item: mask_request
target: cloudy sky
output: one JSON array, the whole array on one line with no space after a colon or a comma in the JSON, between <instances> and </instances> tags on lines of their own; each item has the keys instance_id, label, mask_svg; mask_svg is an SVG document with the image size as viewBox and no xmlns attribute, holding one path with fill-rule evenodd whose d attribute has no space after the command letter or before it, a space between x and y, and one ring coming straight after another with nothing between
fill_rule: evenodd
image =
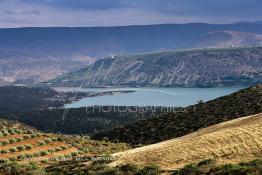
<instances>
[{"instance_id":1,"label":"cloudy sky","mask_svg":"<svg viewBox=\"0 0 262 175\"><path fill-rule=\"evenodd\" d=\"M151 24L170 23L206 22L207 23L228 23L240 21L262 21L262 0L0 0L0 28L13 27L38 26L108 26L131 25Z\"/></svg>"}]
</instances>

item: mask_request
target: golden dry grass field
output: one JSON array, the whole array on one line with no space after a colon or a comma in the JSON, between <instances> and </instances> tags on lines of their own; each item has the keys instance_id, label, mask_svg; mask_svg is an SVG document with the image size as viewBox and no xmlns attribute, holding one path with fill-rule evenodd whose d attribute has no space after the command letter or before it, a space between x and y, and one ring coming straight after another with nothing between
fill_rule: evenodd
<instances>
[{"instance_id":1,"label":"golden dry grass field","mask_svg":"<svg viewBox=\"0 0 262 175\"><path fill-rule=\"evenodd\" d=\"M144 165L153 164L158 165L162 168L168 170L177 169L191 163L195 163L207 159L215 159L218 164L235 163L252 160L256 158L262 157L262 113L259 114L242 118L223 123L202 129L194 133L178 138L143 147L129 150L123 152L112 154L116 160L109 166L115 166L117 165L131 163L139 165Z\"/></svg>"}]
</instances>

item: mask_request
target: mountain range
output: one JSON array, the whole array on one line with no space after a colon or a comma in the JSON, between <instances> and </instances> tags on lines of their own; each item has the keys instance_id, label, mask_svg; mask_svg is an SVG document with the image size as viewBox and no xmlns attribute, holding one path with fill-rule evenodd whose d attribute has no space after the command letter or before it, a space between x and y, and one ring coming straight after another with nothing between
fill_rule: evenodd
<instances>
[{"instance_id":1,"label":"mountain range","mask_svg":"<svg viewBox=\"0 0 262 175\"><path fill-rule=\"evenodd\" d=\"M0 85L26 83L34 83L49 80L66 73L71 72L84 67L92 63L98 59L110 56L159 51L205 47L221 47L242 46L261 45L262 23L256 23L213 24L196 23L184 24L167 24L155 25L133 26L107 27L57 27L35 28L14 28L0 29Z\"/></svg>"},{"instance_id":2,"label":"mountain range","mask_svg":"<svg viewBox=\"0 0 262 175\"><path fill-rule=\"evenodd\" d=\"M205 49L195 49L178 51L158 52L143 54L110 57L105 59L101 59L97 61L92 65L75 72L67 74L50 81L44 84L55 86L69 86L76 87L80 86L91 87L110 87L108 86L121 87L125 86L140 87L142 86L147 87L211 87L234 86L248 86L256 84L262 81L262 47L241 47L239 48Z\"/></svg>"}]
</instances>

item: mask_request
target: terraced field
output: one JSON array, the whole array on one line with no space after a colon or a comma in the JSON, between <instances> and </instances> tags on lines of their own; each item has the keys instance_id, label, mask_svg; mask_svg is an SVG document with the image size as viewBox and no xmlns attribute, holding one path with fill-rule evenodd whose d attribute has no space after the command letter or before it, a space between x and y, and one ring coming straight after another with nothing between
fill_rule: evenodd
<instances>
[{"instance_id":1,"label":"terraced field","mask_svg":"<svg viewBox=\"0 0 262 175\"><path fill-rule=\"evenodd\" d=\"M0 133L0 157L2 162L7 161L31 161L44 163L50 160L54 160L61 157L65 157L71 158L72 154L74 154L79 150L76 148L62 140L64 138L54 135L49 135L45 134L35 131L30 130L10 129L3 129Z\"/></svg>"},{"instance_id":2,"label":"terraced field","mask_svg":"<svg viewBox=\"0 0 262 175\"><path fill-rule=\"evenodd\" d=\"M235 163L248 161L262 157L262 114L255 115L234 120L206 128L180 138L170 140L147 146L130 150L124 152L113 154L113 157L117 159L113 163L112 161L111 166L130 163L141 165L155 164L161 166L162 169L171 170L181 168L188 164L195 163L208 159L215 159L218 164Z\"/></svg>"},{"instance_id":3,"label":"terraced field","mask_svg":"<svg viewBox=\"0 0 262 175\"><path fill-rule=\"evenodd\" d=\"M88 136L72 135L64 135L41 132L33 128L18 122L5 120L0 120L0 175L11 175L15 174L24 175L39 175L76 174L74 173L82 174L85 172L90 170L90 166L95 159L103 157L104 155L108 155L112 153L123 151L128 149L128 145L124 143L114 143L104 140L99 141L91 140Z\"/></svg>"}]
</instances>

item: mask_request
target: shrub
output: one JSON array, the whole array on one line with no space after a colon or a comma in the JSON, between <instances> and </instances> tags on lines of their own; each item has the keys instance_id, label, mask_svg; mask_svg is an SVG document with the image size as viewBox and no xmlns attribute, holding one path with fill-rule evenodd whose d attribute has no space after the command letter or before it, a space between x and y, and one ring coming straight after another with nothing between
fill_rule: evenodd
<instances>
[{"instance_id":1,"label":"shrub","mask_svg":"<svg viewBox=\"0 0 262 175\"><path fill-rule=\"evenodd\" d=\"M55 148L55 151L58 152L58 151L62 151L63 150L59 147Z\"/></svg>"},{"instance_id":2,"label":"shrub","mask_svg":"<svg viewBox=\"0 0 262 175\"><path fill-rule=\"evenodd\" d=\"M213 159L208 159L198 162L197 166L200 166L214 164L215 162L215 160Z\"/></svg>"},{"instance_id":3,"label":"shrub","mask_svg":"<svg viewBox=\"0 0 262 175\"><path fill-rule=\"evenodd\" d=\"M22 160L26 158L27 157L23 154L21 154L17 156L18 161L19 160Z\"/></svg>"},{"instance_id":4,"label":"shrub","mask_svg":"<svg viewBox=\"0 0 262 175\"><path fill-rule=\"evenodd\" d=\"M13 161L12 162L17 160L17 158L15 157L11 157L10 156L9 161Z\"/></svg>"},{"instance_id":5,"label":"shrub","mask_svg":"<svg viewBox=\"0 0 262 175\"><path fill-rule=\"evenodd\" d=\"M53 149L48 149L47 151L50 153L54 153L56 151Z\"/></svg>"},{"instance_id":6,"label":"shrub","mask_svg":"<svg viewBox=\"0 0 262 175\"><path fill-rule=\"evenodd\" d=\"M46 143L51 143L53 141L49 138L48 138L46 139L45 140Z\"/></svg>"},{"instance_id":7,"label":"shrub","mask_svg":"<svg viewBox=\"0 0 262 175\"><path fill-rule=\"evenodd\" d=\"M25 147L22 145L16 147L17 149L17 150L21 151L25 150Z\"/></svg>"},{"instance_id":8,"label":"shrub","mask_svg":"<svg viewBox=\"0 0 262 175\"><path fill-rule=\"evenodd\" d=\"M125 164L127 165L123 165L119 167L120 170L124 172L126 172L137 173L139 170L137 166L132 164Z\"/></svg>"},{"instance_id":9,"label":"shrub","mask_svg":"<svg viewBox=\"0 0 262 175\"><path fill-rule=\"evenodd\" d=\"M28 158L32 158L33 156L33 154L27 153L25 153L25 157Z\"/></svg>"},{"instance_id":10,"label":"shrub","mask_svg":"<svg viewBox=\"0 0 262 175\"><path fill-rule=\"evenodd\" d=\"M143 168L144 169L137 171L139 172L135 174L139 175L157 175L161 173L160 168L159 167L154 165L149 165L151 166L147 166Z\"/></svg>"},{"instance_id":11,"label":"shrub","mask_svg":"<svg viewBox=\"0 0 262 175\"><path fill-rule=\"evenodd\" d=\"M62 141L65 140L61 137L57 138L58 141Z\"/></svg>"},{"instance_id":12,"label":"shrub","mask_svg":"<svg viewBox=\"0 0 262 175\"><path fill-rule=\"evenodd\" d=\"M8 149L10 152L16 152L17 150L17 148L16 147L12 147Z\"/></svg>"},{"instance_id":13,"label":"shrub","mask_svg":"<svg viewBox=\"0 0 262 175\"><path fill-rule=\"evenodd\" d=\"M59 140L58 139L54 137L50 139L54 142Z\"/></svg>"},{"instance_id":14,"label":"shrub","mask_svg":"<svg viewBox=\"0 0 262 175\"><path fill-rule=\"evenodd\" d=\"M10 139L9 140L10 145L11 144L16 142L16 139L12 139L14 138Z\"/></svg>"},{"instance_id":15,"label":"shrub","mask_svg":"<svg viewBox=\"0 0 262 175\"><path fill-rule=\"evenodd\" d=\"M25 149L27 150L31 150L32 149L32 145L31 144L27 144L26 146L25 144Z\"/></svg>"},{"instance_id":16,"label":"shrub","mask_svg":"<svg viewBox=\"0 0 262 175\"><path fill-rule=\"evenodd\" d=\"M24 137L23 135L24 140L27 140L31 138L29 135L25 135Z\"/></svg>"},{"instance_id":17,"label":"shrub","mask_svg":"<svg viewBox=\"0 0 262 175\"><path fill-rule=\"evenodd\" d=\"M9 152L8 150L4 149L0 151L1 154L5 154Z\"/></svg>"},{"instance_id":18,"label":"shrub","mask_svg":"<svg viewBox=\"0 0 262 175\"><path fill-rule=\"evenodd\" d=\"M19 142L23 140L22 138L16 138L16 142Z\"/></svg>"},{"instance_id":19,"label":"shrub","mask_svg":"<svg viewBox=\"0 0 262 175\"><path fill-rule=\"evenodd\" d=\"M42 140L40 140L39 142L38 140L38 145L41 146L46 144L46 142Z\"/></svg>"},{"instance_id":20,"label":"shrub","mask_svg":"<svg viewBox=\"0 0 262 175\"><path fill-rule=\"evenodd\" d=\"M1 141L1 145L4 146L10 143L8 142L10 141Z\"/></svg>"},{"instance_id":21,"label":"shrub","mask_svg":"<svg viewBox=\"0 0 262 175\"><path fill-rule=\"evenodd\" d=\"M183 167L183 168L179 170L179 175L183 175L198 174L202 174L204 173L193 164L189 164Z\"/></svg>"},{"instance_id":22,"label":"shrub","mask_svg":"<svg viewBox=\"0 0 262 175\"><path fill-rule=\"evenodd\" d=\"M59 147L63 150L65 150L69 148L66 146L63 146Z\"/></svg>"},{"instance_id":23,"label":"shrub","mask_svg":"<svg viewBox=\"0 0 262 175\"><path fill-rule=\"evenodd\" d=\"M40 151L40 156L44 156L49 154L48 153L47 151Z\"/></svg>"},{"instance_id":24,"label":"shrub","mask_svg":"<svg viewBox=\"0 0 262 175\"><path fill-rule=\"evenodd\" d=\"M8 161L8 159L4 158L0 158L0 164L7 163Z\"/></svg>"},{"instance_id":25,"label":"shrub","mask_svg":"<svg viewBox=\"0 0 262 175\"><path fill-rule=\"evenodd\" d=\"M40 153L38 152L36 152L34 153L33 154L34 157L39 157L40 155Z\"/></svg>"}]
</instances>

